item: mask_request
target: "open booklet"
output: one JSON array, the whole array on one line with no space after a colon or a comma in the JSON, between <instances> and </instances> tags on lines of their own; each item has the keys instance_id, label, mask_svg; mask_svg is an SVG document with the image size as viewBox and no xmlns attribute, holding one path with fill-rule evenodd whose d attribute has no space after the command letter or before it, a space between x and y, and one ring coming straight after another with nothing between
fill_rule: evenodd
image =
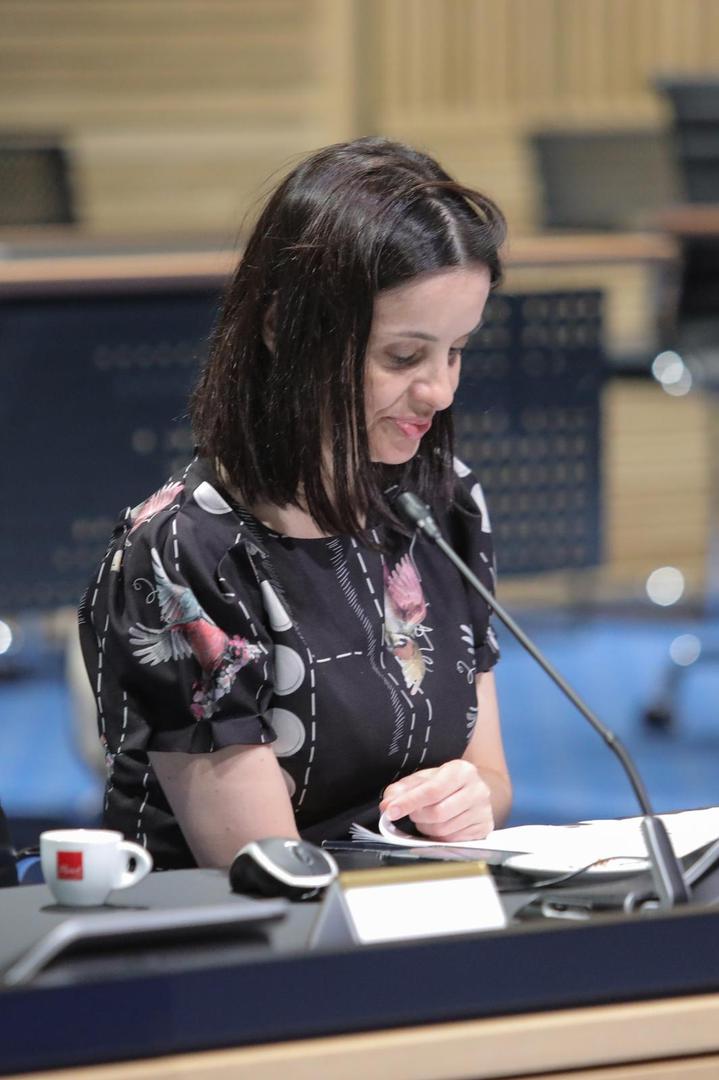
<instances>
[{"instance_id":1,"label":"open booklet","mask_svg":"<svg viewBox=\"0 0 719 1080\"><path fill-rule=\"evenodd\" d=\"M352 838L357 841L368 840L406 847L460 847L464 850L489 850L522 856L522 869L535 868L538 872L565 873L593 865L608 870L630 869L642 869L646 859L646 850L640 829L640 818L590 820L568 825L527 825L495 830L482 840L468 841L455 845L424 838L404 832L382 814L378 833L355 824L351 828ZM677 857L689 855L719 838L719 806L659 815L665 823ZM520 860L512 857L512 864L520 864Z\"/></svg>"}]
</instances>

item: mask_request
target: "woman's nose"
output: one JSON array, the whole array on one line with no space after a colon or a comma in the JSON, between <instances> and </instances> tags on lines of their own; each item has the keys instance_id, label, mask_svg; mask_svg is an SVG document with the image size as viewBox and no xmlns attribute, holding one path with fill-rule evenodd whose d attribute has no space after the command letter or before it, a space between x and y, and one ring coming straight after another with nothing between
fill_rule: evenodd
<instances>
[{"instance_id":1,"label":"woman's nose","mask_svg":"<svg viewBox=\"0 0 719 1080\"><path fill-rule=\"evenodd\" d=\"M440 411L449 407L452 403L458 385L459 372L445 364L427 373L415 386L416 395L423 404L428 405L435 411Z\"/></svg>"}]
</instances>

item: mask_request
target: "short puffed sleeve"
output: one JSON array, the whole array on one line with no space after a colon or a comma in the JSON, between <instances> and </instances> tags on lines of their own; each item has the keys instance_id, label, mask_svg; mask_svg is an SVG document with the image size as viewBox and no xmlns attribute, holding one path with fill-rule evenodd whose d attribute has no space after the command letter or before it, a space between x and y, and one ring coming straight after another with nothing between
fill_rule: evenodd
<instances>
[{"instance_id":1,"label":"short puffed sleeve","mask_svg":"<svg viewBox=\"0 0 719 1080\"><path fill-rule=\"evenodd\" d=\"M455 457L454 462L455 481L454 498L448 518L449 535L454 548L489 592L494 596L496 585L496 567L490 520L483 490L477 476L462 462ZM496 636L490 620L491 612L486 602L467 583L467 591L474 635L476 666L477 673L489 671L499 659L500 652Z\"/></svg>"},{"instance_id":2,"label":"short puffed sleeve","mask_svg":"<svg viewBox=\"0 0 719 1080\"><path fill-rule=\"evenodd\" d=\"M203 753L233 745L271 743L276 737L266 717L272 692L272 641L263 622L261 596L253 561L258 556L237 532L237 524L219 520L221 515L206 512L178 486L176 498L153 514L140 509L127 514L118 527L96 583L91 584L80 611L83 652L97 696L100 727L110 753L155 750Z\"/></svg>"}]
</instances>

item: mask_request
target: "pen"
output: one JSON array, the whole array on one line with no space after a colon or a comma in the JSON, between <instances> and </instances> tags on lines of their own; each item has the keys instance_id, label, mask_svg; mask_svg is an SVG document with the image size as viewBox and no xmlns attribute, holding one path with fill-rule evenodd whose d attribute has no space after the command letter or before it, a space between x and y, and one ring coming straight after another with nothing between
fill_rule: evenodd
<instances>
[{"instance_id":1,"label":"pen","mask_svg":"<svg viewBox=\"0 0 719 1080\"><path fill-rule=\"evenodd\" d=\"M386 844L367 842L359 843L351 841L324 841L321 846L326 850L332 852L344 852L369 853L393 859L403 859L417 861L428 856L419 853L416 849L409 850Z\"/></svg>"},{"instance_id":2,"label":"pen","mask_svg":"<svg viewBox=\"0 0 719 1080\"><path fill-rule=\"evenodd\" d=\"M484 861L489 865L500 866L512 853L497 850L464 848L459 846L447 847L408 847L375 841L331 841L323 841L321 846L329 851L344 852L361 852L372 853L400 859L442 861Z\"/></svg>"}]
</instances>

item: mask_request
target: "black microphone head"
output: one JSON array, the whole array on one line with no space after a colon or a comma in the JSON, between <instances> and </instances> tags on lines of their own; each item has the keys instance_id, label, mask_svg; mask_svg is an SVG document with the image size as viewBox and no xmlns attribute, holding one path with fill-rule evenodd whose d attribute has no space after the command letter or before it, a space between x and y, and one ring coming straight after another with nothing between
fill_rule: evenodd
<instances>
[{"instance_id":1,"label":"black microphone head","mask_svg":"<svg viewBox=\"0 0 719 1080\"><path fill-rule=\"evenodd\" d=\"M429 506L413 492L403 492L395 498L394 505L403 520L414 528L418 528L433 540L441 539L441 533Z\"/></svg>"},{"instance_id":2,"label":"black microphone head","mask_svg":"<svg viewBox=\"0 0 719 1080\"><path fill-rule=\"evenodd\" d=\"M420 526L423 519L431 515L431 511L428 505L421 500L417 495L411 492L403 492L395 498L394 504L401 518L408 524L414 527Z\"/></svg>"}]
</instances>

